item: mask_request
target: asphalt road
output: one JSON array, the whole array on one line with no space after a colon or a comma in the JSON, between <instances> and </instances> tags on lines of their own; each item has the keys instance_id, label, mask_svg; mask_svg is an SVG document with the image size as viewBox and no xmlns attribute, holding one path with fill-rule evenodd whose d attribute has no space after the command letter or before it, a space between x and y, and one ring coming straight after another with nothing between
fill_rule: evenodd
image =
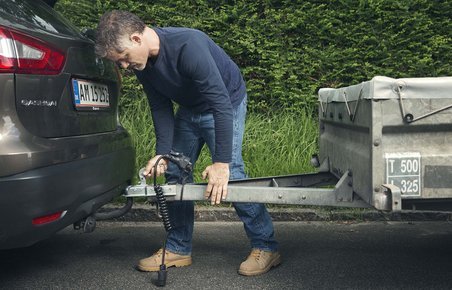
<instances>
[{"instance_id":1,"label":"asphalt road","mask_svg":"<svg viewBox=\"0 0 452 290\"><path fill-rule=\"evenodd\" d=\"M166 289L385 289L452 289L452 222L374 222L352 223L322 222L275 222L275 229L284 263L263 276L249 278L238 275L236 270L242 259L248 254L249 248L241 223L235 222L198 222L195 226L193 265L185 268L170 269ZM50 239L25 249L0 251L0 289L148 289L157 288L150 282L156 275L137 271L133 268L137 260L148 255L160 246L164 232L159 222L137 223L100 223L93 234L82 234L67 228Z\"/></svg>"}]
</instances>

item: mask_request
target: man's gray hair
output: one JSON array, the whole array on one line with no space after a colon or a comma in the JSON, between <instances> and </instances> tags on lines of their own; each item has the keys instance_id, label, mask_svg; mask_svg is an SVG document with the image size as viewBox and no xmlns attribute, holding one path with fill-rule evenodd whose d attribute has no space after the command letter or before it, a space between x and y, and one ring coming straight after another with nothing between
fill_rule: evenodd
<instances>
[{"instance_id":1,"label":"man's gray hair","mask_svg":"<svg viewBox=\"0 0 452 290\"><path fill-rule=\"evenodd\" d=\"M102 57L106 57L110 52L122 52L124 49L122 41L124 37L128 37L134 33L143 33L146 26L144 22L136 15L126 11L114 10L105 13L100 19L96 33L96 43L95 48L96 54Z\"/></svg>"}]
</instances>

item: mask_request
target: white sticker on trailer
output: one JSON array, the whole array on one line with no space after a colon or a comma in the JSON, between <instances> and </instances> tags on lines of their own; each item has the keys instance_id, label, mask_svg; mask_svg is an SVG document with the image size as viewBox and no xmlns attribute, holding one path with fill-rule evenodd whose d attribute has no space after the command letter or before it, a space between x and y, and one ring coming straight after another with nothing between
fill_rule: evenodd
<instances>
[{"instance_id":1,"label":"white sticker on trailer","mask_svg":"<svg viewBox=\"0 0 452 290\"><path fill-rule=\"evenodd\" d=\"M399 153L385 153L386 169L386 183L395 185L400 188L402 196L421 196L421 154L418 152L403 152Z\"/></svg>"}]
</instances>

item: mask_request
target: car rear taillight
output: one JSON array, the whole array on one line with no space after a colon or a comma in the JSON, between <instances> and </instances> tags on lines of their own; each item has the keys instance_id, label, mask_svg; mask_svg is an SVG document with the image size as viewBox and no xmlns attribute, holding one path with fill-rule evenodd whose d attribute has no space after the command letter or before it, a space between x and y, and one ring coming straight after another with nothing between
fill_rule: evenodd
<instances>
[{"instance_id":1,"label":"car rear taillight","mask_svg":"<svg viewBox=\"0 0 452 290\"><path fill-rule=\"evenodd\" d=\"M0 26L0 73L4 72L24 74L37 74L54 75L60 73L65 63L65 55L60 51L52 47L46 43L33 37L14 31L5 28Z\"/></svg>"},{"instance_id":2,"label":"car rear taillight","mask_svg":"<svg viewBox=\"0 0 452 290\"><path fill-rule=\"evenodd\" d=\"M43 216L35 218L32 220L32 224L35 225L40 225L52 222L57 220L61 218L65 215L67 211L61 211L59 212L58 212Z\"/></svg>"}]
</instances>

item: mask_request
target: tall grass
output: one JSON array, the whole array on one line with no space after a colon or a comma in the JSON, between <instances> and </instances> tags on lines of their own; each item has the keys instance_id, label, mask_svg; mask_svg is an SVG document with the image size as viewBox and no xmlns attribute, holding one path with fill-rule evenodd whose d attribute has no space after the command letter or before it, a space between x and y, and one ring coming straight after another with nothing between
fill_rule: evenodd
<instances>
[{"instance_id":1,"label":"tall grass","mask_svg":"<svg viewBox=\"0 0 452 290\"><path fill-rule=\"evenodd\" d=\"M270 114L249 113L247 117L243 148L243 155L247 174L251 177L259 177L300 173L313 171L310 161L311 155L317 152L318 125L317 120L302 111L298 113L283 111ZM137 168L143 167L155 151L155 136L150 112L146 98L138 98L121 106L120 119L123 125L131 134L136 151L136 160ZM210 154L205 146L195 167L194 176L196 182L202 182L201 173L211 161Z\"/></svg>"},{"instance_id":2,"label":"tall grass","mask_svg":"<svg viewBox=\"0 0 452 290\"><path fill-rule=\"evenodd\" d=\"M130 102L130 98L127 102L122 101L120 104L120 122L129 132L132 138L132 142L136 152L136 168L138 169L145 166L148 160L154 156L155 150L155 137L153 124L147 99L144 97L137 97Z\"/></svg>"}]
</instances>

